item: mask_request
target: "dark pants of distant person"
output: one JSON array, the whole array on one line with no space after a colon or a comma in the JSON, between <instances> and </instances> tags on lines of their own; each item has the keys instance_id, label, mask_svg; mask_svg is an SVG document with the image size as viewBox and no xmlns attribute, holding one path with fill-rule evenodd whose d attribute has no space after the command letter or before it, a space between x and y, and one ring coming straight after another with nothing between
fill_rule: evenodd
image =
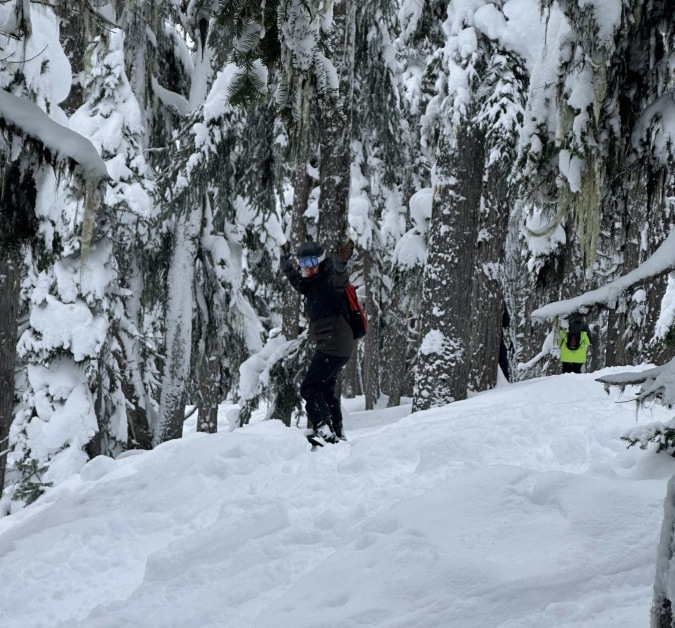
<instances>
[{"instance_id":1,"label":"dark pants of distant person","mask_svg":"<svg viewBox=\"0 0 675 628\"><path fill-rule=\"evenodd\" d=\"M581 373L582 368L583 364L582 363L578 363L562 362L562 373Z\"/></svg>"},{"instance_id":2,"label":"dark pants of distant person","mask_svg":"<svg viewBox=\"0 0 675 628\"><path fill-rule=\"evenodd\" d=\"M316 427L326 420L330 419L336 434L341 435L343 418L341 413L340 400L335 396L335 391L338 375L348 361L350 357L333 356L317 351L314 356L306 373L300 388L301 395L306 403L306 410L311 427Z\"/></svg>"}]
</instances>

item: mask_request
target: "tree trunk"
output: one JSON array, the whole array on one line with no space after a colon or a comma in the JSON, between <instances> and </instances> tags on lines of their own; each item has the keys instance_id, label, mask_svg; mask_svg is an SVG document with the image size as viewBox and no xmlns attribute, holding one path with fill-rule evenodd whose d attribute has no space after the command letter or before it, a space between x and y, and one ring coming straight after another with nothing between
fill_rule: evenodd
<instances>
[{"instance_id":1,"label":"tree trunk","mask_svg":"<svg viewBox=\"0 0 675 628\"><path fill-rule=\"evenodd\" d=\"M364 279L367 295L364 306L369 325L368 332L364 340L363 376L365 397L365 410L373 410L381 394L379 372L380 343L379 332L379 314L377 304L377 298L378 288L372 252L364 251Z\"/></svg>"},{"instance_id":2,"label":"tree trunk","mask_svg":"<svg viewBox=\"0 0 675 628\"><path fill-rule=\"evenodd\" d=\"M173 251L167 276L166 343L166 356L162 384L159 425L154 440L156 444L182 436L186 399L186 386L190 373L192 337L193 287L194 264L197 250L196 239L200 229L201 211L197 210L177 217L174 232Z\"/></svg>"},{"instance_id":3,"label":"tree trunk","mask_svg":"<svg viewBox=\"0 0 675 628\"><path fill-rule=\"evenodd\" d=\"M199 384L197 432L216 433L218 426L218 413L221 372L219 360L219 353L208 339L205 339L205 350L201 356L197 367ZM216 339L218 332L212 325L208 325L206 335Z\"/></svg>"},{"instance_id":4,"label":"tree trunk","mask_svg":"<svg viewBox=\"0 0 675 628\"><path fill-rule=\"evenodd\" d=\"M309 135L310 113L310 99L308 83L302 93L303 97L300 125L295 155L295 168L293 178L293 202L289 242L293 256L299 245L307 239L304 220L304 216L308 204L310 192L310 179L307 171L310 151ZM282 314L282 332L288 341L297 338L299 330L299 316L301 304L300 294L287 284L284 294Z\"/></svg>"},{"instance_id":5,"label":"tree trunk","mask_svg":"<svg viewBox=\"0 0 675 628\"><path fill-rule=\"evenodd\" d=\"M506 167L493 167L487 174L483 196L483 204L479 224L479 235L472 284L471 348L470 388L476 392L490 389L496 385L502 326L503 305L501 276L510 207L508 195L508 175L511 163Z\"/></svg>"},{"instance_id":6,"label":"tree trunk","mask_svg":"<svg viewBox=\"0 0 675 628\"><path fill-rule=\"evenodd\" d=\"M0 257L0 497L4 486L10 424L13 418L17 335L17 319L20 285L20 267L18 261L11 255L5 254Z\"/></svg>"},{"instance_id":7,"label":"tree trunk","mask_svg":"<svg viewBox=\"0 0 675 628\"><path fill-rule=\"evenodd\" d=\"M309 131L310 119L310 84L306 78L302 94L301 118L296 136L297 140L294 157L293 190L293 201L289 242L293 256L299 244L307 240L307 236L304 215L307 209L310 193L310 178L308 172L310 149ZM282 307L282 332L287 340L292 340L297 338L300 332L299 323L302 301L300 294L286 282L284 291ZM276 389L275 410L275 417L290 427L295 406L296 391L292 386L286 385Z\"/></svg>"},{"instance_id":8,"label":"tree trunk","mask_svg":"<svg viewBox=\"0 0 675 628\"><path fill-rule=\"evenodd\" d=\"M343 370L339 380L340 386L340 395L346 398L353 398L359 394L360 394L359 377L359 373L360 369L358 368L359 352L358 342L355 342L352 355Z\"/></svg>"},{"instance_id":9,"label":"tree trunk","mask_svg":"<svg viewBox=\"0 0 675 628\"><path fill-rule=\"evenodd\" d=\"M142 257L138 250L133 249L128 256L128 264L120 264L120 281L131 293L127 300L125 308L130 325L119 330L118 339L121 350L119 368L122 375L122 390L127 403L127 417L131 448L152 449L152 435L148 413L148 400L143 375L145 367L142 351L140 336L143 325L143 311L142 300L145 288L142 269L139 261Z\"/></svg>"},{"instance_id":10,"label":"tree trunk","mask_svg":"<svg viewBox=\"0 0 675 628\"><path fill-rule=\"evenodd\" d=\"M389 305L390 311L384 318L385 325L382 355L381 375L382 381L382 392L388 396L388 406L392 407L400 405L407 367L408 341L408 323L405 309L400 307L403 294L403 290L396 286Z\"/></svg>"},{"instance_id":11,"label":"tree trunk","mask_svg":"<svg viewBox=\"0 0 675 628\"><path fill-rule=\"evenodd\" d=\"M422 308L422 341L419 349L413 406L415 412L466 398L469 379L470 348L471 299L462 296L467 294L467 278L473 274L477 233L476 229L482 186L485 157L483 130L467 121L473 116L467 115L463 123L455 127L456 139L453 146L446 133L441 135L438 150L437 171L430 231L427 265L425 269Z\"/></svg>"},{"instance_id":12,"label":"tree trunk","mask_svg":"<svg viewBox=\"0 0 675 628\"><path fill-rule=\"evenodd\" d=\"M650 628L672 628L673 624L672 601L669 597L669 593L673 590L671 579L671 565L673 557L673 542L675 535L675 475L668 482L667 491L664 502L664 512L659 543L657 551L657 559L651 615Z\"/></svg>"},{"instance_id":13,"label":"tree trunk","mask_svg":"<svg viewBox=\"0 0 675 628\"><path fill-rule=\"evenodd\" d=\"M324 96L320 110L321 138L321 156L320 179L321 191L319 203L319 241L323 243L329 253L334 253L336 246L347 234L351 172L351 142L354 70L355 9L354 0L337 0L333 6L333 26L326 42L326 55L334 65L339 75L339 94Z\"/></svg>"}]
</instances>

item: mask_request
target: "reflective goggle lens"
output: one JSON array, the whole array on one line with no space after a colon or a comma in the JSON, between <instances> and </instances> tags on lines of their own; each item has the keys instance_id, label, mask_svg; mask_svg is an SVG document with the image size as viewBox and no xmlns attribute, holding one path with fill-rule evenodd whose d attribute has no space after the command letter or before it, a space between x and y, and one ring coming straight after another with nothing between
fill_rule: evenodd
<instances>
[{"instance_id":1,"label":"reflective goggle lens","mask_svg":"<svg viewBox=\"0 0 675 628\"><path fill-rule=\"evenodd\" d=\"M299 256L298 261L300 268L310 268L318 265L319 261L317 256L305 256L300 258Z\"/></svg>"}]
</instances>

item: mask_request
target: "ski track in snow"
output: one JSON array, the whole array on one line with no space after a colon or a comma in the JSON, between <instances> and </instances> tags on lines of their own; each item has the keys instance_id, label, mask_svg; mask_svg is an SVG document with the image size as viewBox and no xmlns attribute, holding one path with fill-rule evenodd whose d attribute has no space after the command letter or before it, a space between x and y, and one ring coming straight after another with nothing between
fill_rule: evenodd
<instances>
[{"instance_id":1,"label":"ski track in snow","mask_svg":"<svg viewBox=\"0 0 675 628\"><path fill-rule=\"evenodd\" d=\"M273 421L218 435L192 434L148 452L114 460L98 458L26 510L0 520L0 625L16 628L216 628L396 628L633 628L647 625L666 482L675 469L672 458L626 448L618 437L635 424L634 404L616 403L617 392L607 397L594 375L548 377L501 387L446 407L408 416L409 406L360 413L351 399L345 421L350 441L312 453L300 432ZM640 423L671 418L667 409L657 408L640 416Z\"/></svg>"}]
</instances>

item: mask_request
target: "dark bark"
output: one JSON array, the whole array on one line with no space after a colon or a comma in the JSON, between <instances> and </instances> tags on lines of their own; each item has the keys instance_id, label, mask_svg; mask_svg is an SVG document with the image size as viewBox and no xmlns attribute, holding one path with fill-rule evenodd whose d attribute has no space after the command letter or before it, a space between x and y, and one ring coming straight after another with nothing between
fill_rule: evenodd
<instances>
[{"instance_id":1,"label":"dark bark","mask_svg":"<svg viewBox=\"0 0 675 628\"><path fill-rule=\"evenodd\" d=\"M302 93L303 97L300 122L294 154L293 191L294 189L289 244L293 256L299 244L307 240L307 236L304 216L309 200L311 183L308 171L310 155L310 144L309 131L311 118L309 89L307 85ZM282 332L287 340L296 339L300 332L300 316L302 301L300 294L286 282L282 303ZM296 408L298 391L294 385L286 384L275 390L275 418L281 420L285 425L290 426L293 412Z\"/></svg>"},{"instance_id":2,"label":"dark bark","mask_svg":"<svg viewBox=\"0 0 675 628\"><path fill-rule=\"evenodd\" d=\"M354 346L354 351L349 361L345 366L339 379L340 391L340 395L346 398L353 398L361 393L361 387L359 384L359 346L357 341Z\"/></svg>"},{"instance_id":3,"label":"dark bark","mask_svg":"<svg viewBox=\"0 0 675 628\"><path fill-rule=\"evenodd\" d=\"M652 604L650 628L672 628L673 624L672 601L668 596L672 588L670 581L671 566L673 555L673 539L675 535L675 476L669 480L664 501L664 514L656 557L656 569Z\"/></svg>"},{"instance_id":4,"label":"dark bark","mask_svg":"<svg viewBox=\"0 0 675 628\"><path fill-rule=\"evenodd\" d=\"M20 158L9 164L0 156L0 166L3 170L2 192L0 200L0 496L4 486L9 431L13 416L15 381L17 330L17 317L20 293L21 265L23 246L35 241L37 230L37 220L35 216L35 206L37 194L31 167Z\"/></svg>"},{"instance_id":5,"label":"dark bark","mask_svg":"<svg viewBox=\"0 0 675 628\"><path fill-rule=\"evenodd\" d=\"M466 398L469 379L470 347L471 298L467 298L467 277L471 277L474 269L477 217L479 210L485 159L484 132L476 125L465 122L455 127L456 137L453 145L445 133L441 135L438 148L437 173L422 301L422 334L413 404L414 411L435 407Z\"/></svg>"},{"instance_id":6,"label":"dark bark","mask_svg":"<svg viewBox=\"0 0 675 628\"><path fill-rule=\"evenodd\" d=\"M17 316L20 286L20 266L18 260L13 255L5 253L0 257L0 497L4 486L7 455L9 431L13 416L15 384L16 350L17 336Z\"/></svg>"},{"instance_id":7,"label":"dark bark","mask_svg":"<svg viewBox=\"0 0 675 628\"><path fill-rule=\"evenodd\" d=\"M379 290L379 283L375 271L375 264L371 251L364 251L364 281L367 293L364 306L369 326L368 332L364 339L363 378L365 398L365 410L372 410L379 399L381 392L380 388L379 367L380 349L378 296Z\"/></svg>"},{"instance_id":8,"label":"dark bark","mask_svg":"<svg viewBox=\"0 0 675 628\"><path fill-rule=\"evenodd\" d=\"M347 232L350 184L352 115L353 97L354 62L355 10L354 0L337 0L333 7L333 26L325 44L326 54L336 68L339 78L339 94L328 94L323 97L320 109L321 141L320 145L321 153L320 179L321 191L319 203L319 238L332 254L339 242L343 240Z\"/></svg>"},{"instance_id":9,"label":"dark bark","mask_svg":"<svg viewBox=\"0 0 675 628\"><path fill-rule=\"evenodd\" d=\"M139 330L143 329L143 312L142 301L146 287L142 253L134 249L120 261L119 268L120 283L131 292L125 304L125 312L131 326L116 331L120 352L115 354L121 376L121 386L127 407L127 418L129 434L129 448L152 449L152 434L146 405L148 395L143 378L146 361L143 357Z\"/></svg>"},{"instance_id":10,"label":"dark bark","mask_svg":"<svg viewBox=\"0 0 675 628\"><path fill-rule=\"evenodd\" d=\"M293 180L293 186L294 192L289 242L292 256L299 245L307 239L304 219L304 214L307 208L310 192L310 180L307 170L309 159L309 145L308 132L304 132L299 139L295 161L295 170ZM299 317L301 302L299 293L287 284L283 297L282 322L282 332L288 341L297 338L299 331ZM303 104L302 125L306 130L309 126L309 104L307 96Z\"/></svg>"},{"instance_id":11,"label":"dark bark","mask_svg":"<svg viewBox=\"0 0 675 628\"><path fill-rule=\"evenodd\" d=\"M397 289L390 304L391 311L385 317L385 335L382 352L382 392L388 396L388 407L400 406L407 370L408 338L407 332L408 328L406 313L400 306L401 296L401 291Z\"/></svg>"},{"instance_id":12,"label":"dark bark","mask_svg":"<svg viewBox=\"0 0 675 628\"><path fill-rule=\"evenodd\" d=\"M203 340L205 350L199 357L199 362L197 366L198 386L198 410L197 431L216 434L218 425L217 420L218 416L219 396L221 385L220 351L215 345L214 339L218 338L218 331L215 326L208 324L206 328L206 336Z\"/></svg>"},{"instance_id":13,"label":"dark bark","mask_svg":"<svg viewBox=\"0 0 675 628\"><path fill-rule=\"evenodd\" d=\"M127 377L122 380L122 390L127 402L127 417L130 441L129 447L148 450L152 448L152 438L146 410L139 398L135 388L132 383Z\"/></svg>"},{"instance_id":14,"label":"dark bark","mask_svg":"<svg viewBox=\"0 0 675 628\"><path fill-rule=\"evenodd\" d=\"M503 301L500 275L503 261L510 206L508 195L509 190L508 181L509 168L494 167L488 172L483 193L484 199L479 225L480 238L477 246L472 285L471 354L470 388L475 391L484 391L496 386L499 353L502 330Z\"/></svg>"},{"instance_id":15,"label":"dark bark","mask_svg":"<svg viewBox=\"0 0 675 628\"><path fill-rule=\"evenodd\" d=\"M181 437L182 435L192 358L192 344L194 293L194 272L198 238L201 231L202 207L197 210L177 217L174 232L173 248L168 270L166 292L167 305L165 314L167 322L165 332L166 352L160 401L160 420L157 432L153 439L156 444Z\"/></svg>"}]
</instances>

